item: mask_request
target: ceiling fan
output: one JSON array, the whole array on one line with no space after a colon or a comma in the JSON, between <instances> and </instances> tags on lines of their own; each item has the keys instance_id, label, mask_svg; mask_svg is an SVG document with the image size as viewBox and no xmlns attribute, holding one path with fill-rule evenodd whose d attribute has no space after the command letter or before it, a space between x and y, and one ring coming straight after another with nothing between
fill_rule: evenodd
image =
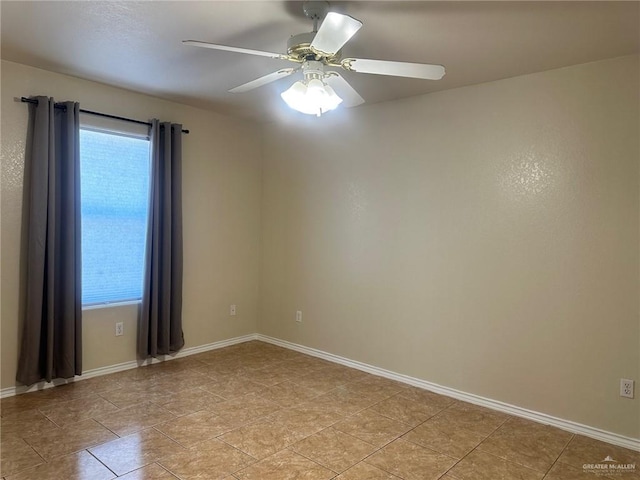
<instances>
[{"instance_id":1,"label":"ceiling fan","mask_svg":"<svg viewBox=\"0 0 640 480\"><path fill-rule=\"evenodd\" d=\"M291 36L287 44L287 54L282 54L191 40L183 40L184 45L201 47L291 61L301 65L295 68L284 68L231 89L230 93L244 93L301 71L304 79L295 83L280 95L291 108L306 114L320 115L335 108L341 104L346 107L352 107L362 104L364 100L334 68L340 68L352 72L435 80L441 79L445 73L444 66L437 65L342 57L341 49L357 32L364 24L351 16L329 11L329 4L324 1L306 1L303 6L305 15L314 22L313 31ZM319 30L317 24L322 21Z\"/></svg>"}]
</instances>

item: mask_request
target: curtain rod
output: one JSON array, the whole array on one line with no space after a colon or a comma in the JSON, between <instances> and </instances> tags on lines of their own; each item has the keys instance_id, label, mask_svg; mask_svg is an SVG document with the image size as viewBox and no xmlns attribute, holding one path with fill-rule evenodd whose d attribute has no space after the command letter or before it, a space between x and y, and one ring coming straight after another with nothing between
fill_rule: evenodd
<instances>
[{"instance_id":1,"label":"curtain rod","mask_svg":"<svg viewBox=\"0 0 640 480\"><path fill-rule=\"evenodd\" d=\"M102 113L88 110L80 109L80 112L83 113L102 117L125 121L138 124L144 125L151 126L151 123L143 121ZM24 103L38 104L38 100L24 97L21 97L21 101ZM54 108L67 108L63 105L60 105L56 104ZM191 131L183 129L181 133L189 134Z\"/></svg>"}]
</instances>

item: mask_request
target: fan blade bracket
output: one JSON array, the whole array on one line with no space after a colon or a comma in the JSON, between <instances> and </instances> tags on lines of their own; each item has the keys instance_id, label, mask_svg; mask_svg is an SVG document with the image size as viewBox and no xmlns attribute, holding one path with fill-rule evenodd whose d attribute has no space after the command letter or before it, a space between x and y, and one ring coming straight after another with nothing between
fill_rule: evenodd
<instances>
[{"instance_id":1,"label":"fan blade bracket","mask_svg":"<svg viewBox=\"0 0 640 480\"><path fill-rule=\"evenodd\" d=\"M348 58L347 59L343 59L338 66L339 66L348 71L355 71L352 66L352 62L356 59Z\"/></svg>"},{"instance_id":2,"label":"fan blade bracket","mask_svg":"<svg viewBox=\"0 0 640 480\"><path fill-rule=\"evenodd\" d=\"M341 66L335 63L340 58L341 54L341 50L334 52L326 52L319 49L313 46L309 46L309 50L316 56L316 60L325 62L326 65Z\"/></svg>"}]
</instances>

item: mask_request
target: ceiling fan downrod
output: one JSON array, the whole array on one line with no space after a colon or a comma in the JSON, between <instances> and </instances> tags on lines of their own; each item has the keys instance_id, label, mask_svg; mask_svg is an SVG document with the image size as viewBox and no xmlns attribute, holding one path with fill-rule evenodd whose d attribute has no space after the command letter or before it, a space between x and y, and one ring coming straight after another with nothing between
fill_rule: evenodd
<instances>
[{"instance_id":1,"label":"ceiling fan downrod","mask_svg":"<svg viewBox=\"0 0 640 480\"><path fill-rule=\"evenodd\" d=\"M318 30L318 25L320 21L324 18L329 10L329 3L325 1L317 0L315 1L305 1L303 5L303 11L306 17L313 21L313 33L316 33Z\"/></svg>"}]
</instances>

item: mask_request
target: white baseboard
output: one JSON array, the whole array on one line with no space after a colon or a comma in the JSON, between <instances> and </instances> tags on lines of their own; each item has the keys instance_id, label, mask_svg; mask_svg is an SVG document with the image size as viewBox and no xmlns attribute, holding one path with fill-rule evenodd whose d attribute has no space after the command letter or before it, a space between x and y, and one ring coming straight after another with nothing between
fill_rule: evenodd
<instances>
[{"instance_id":1,"label":"white baseboard","mask_svg":"<svg viewBox=\"0 0 640 480\"><path fill-rule=\"evenodd\" d=\"M254 340L258 340L360 370L369 373L394 380L467 402L540 423L550 425L571 432L637 451L640 451L640 439L635 439L556 417L454 389L384 369L319 350L260 334L250 334L199 346L186 348L174 355L163 356L159 359L153 358L143 361L131 361L109 366L88 370L83 375L67 380L56 380L51 383L41 382L30 387L24 386L10 387L0 390L0 398L53 387L62 384L78 381L134 368L145 365L166 361Z\"/></svg>"},{"instance_id":2,"label":"white baseboard","mask_svg":"<svg viewBox=\"0 0 640 480\"><path fill-rule=\"evenodd\" d=\"M640 451L640 439L635 439L556 417L465 392L446 387L416 378L394 372L312 348L260 334L256 334L256 339L262 341L360 370L369 373L401 382L460 400L540 423L550 425L571 432L637 451Z\"/></svg>"},{"instance_id":3,"label":"white baseboard","mask_svg":"<svg viewBox=\"0 0 640 480\"><path fill-rule=\"evenodd\" d=\"M135 360L118 364L87 370L80 376L76 376L70 379L56 379L52 382L48 383L43 381L30 386L17 386L5 388L0 391L0 398L3 398L39 390L46 389L61 385L131 369L146 365L153 364L221 348L257 339L256 333L242 336L194 347L185 348L181 350L174 355L164 355L158 358L150 358L143 361L139 360Z\"/></svg>"}]
</instances>

